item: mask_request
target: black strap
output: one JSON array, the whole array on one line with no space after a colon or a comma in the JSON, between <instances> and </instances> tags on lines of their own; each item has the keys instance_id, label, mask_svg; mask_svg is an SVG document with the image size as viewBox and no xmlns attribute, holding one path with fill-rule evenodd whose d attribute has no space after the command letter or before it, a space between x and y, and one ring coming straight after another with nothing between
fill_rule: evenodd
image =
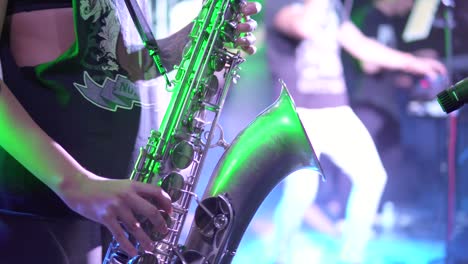
<instances>
[{"instance_id":1,"label":"black strap","mask_svg":"<svg viewBox=\"0 0 468 264\"><path fill-rule=\"evenodd\" d=\"M164 76L166 80L166 84L171 87L171 83L167 75L167 71L163 64L160 55L160 49L148 23L147 22L136 0L125 0L125 2L131 17L145 46L148 50L149 54L153 59L158 70L160 74Z\"/></svg>"}]
</instances>

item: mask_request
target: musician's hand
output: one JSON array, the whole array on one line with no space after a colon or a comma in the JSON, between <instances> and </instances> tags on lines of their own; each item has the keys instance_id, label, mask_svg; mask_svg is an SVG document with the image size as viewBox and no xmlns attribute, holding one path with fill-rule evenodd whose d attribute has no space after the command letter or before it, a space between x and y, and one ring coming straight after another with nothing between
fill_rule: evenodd
<instances>
[{"instance_id":1,"label":"musician's hand","mask_svg":"<svg viewBox=\"0 0 468 264\"><path fill-rule=\"evenodd\" d=\"M85 217L102 224L109 229L122 249L132 256L136 255L137 251L133 244L128 240L124 232L124 228L133 235L145 250L152 250L152 241L142 228L140 223L134 214L145 217L153 224L155 230L166 234L167 230L166 222L159 210L162 210L169 214L172 213L171 201L168 195L160 188L149 184L128 180L112 180L99 177L90 173L85 177L81 177L80 181L59 194L66 204L72 209Z\"/></svg>"},{"instance_id":2,"label":"musician's hand","mask_svg":"<svg viewBox=\"0 0 468 264\"><path fill-rule=\"evenodd\" d=\"M256 52L256 48L255 43L256 39L252 32L256 30L257 26L257 22L249 16L259 13L261 9L261 4L257 2L246 2L246 4L242 5L241 10L243 17L243 21L237 25L237 32L241 35L236 41L236 45L240 47L249 54L253 54Z\"/></svg>"},{"instance_id":3,"label":"musician's hand","mask_svg":"<svg viewBox=\"0 0 468 264\"><path fill-rule=\"evenodd\" d=\"M407 66L405 70L407 72L415 74L424 75L431 79L435 79L439 76L447 76L447 70L444 64L437 60L432 58L419 57L415 56L411 56L406 64Z\"/></svg>"}]
</instances>

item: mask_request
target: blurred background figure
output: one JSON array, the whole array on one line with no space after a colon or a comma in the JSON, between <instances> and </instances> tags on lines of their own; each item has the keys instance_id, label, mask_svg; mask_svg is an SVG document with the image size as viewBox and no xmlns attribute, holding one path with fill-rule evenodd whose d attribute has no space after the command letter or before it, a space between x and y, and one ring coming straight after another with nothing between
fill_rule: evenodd
<instances>
[{"instance_id":1,"label":"blurred background figure","mask_svg":"<svg viewBox=\"0 0 468 264\"><path fill-rule=\"evenodd\" d=\"M375 143L380 155L390 153L394 156L399 156L401 152L399 146L399 121L400 115L397 94L397 88L409 89L410 81L408 75L399 71L383 69L374 63L356 60L346 52L342 55L346 80L349 90L350 102L354 111L366 127ZM390 48L398 49L402 41L399 35L400 27L413 6L413 0L374 0L367 3L353 12L351 18L354 24L367 36ZM328 182L321 185L320 196L329 197L310 206L305 216L304 220L308 225L325 233L335 233L334 225L341 224L341 220L344 216L344 210L350 187L349 181L341 177L343 173L327 159L323 158L322 162L331 178ZM399 87L396 79L397 75L405 79L400 81L402 87ZM388 165L384 159L384 165Z\"/></svg>"},{"instance_id":2,"label":"blurred background figure","mask_svg":"<svg viewBox=\"0 0 468 264\"><path fill-rule=\"evenodd\" d=\"M460 248L467 245L466 225L467 221L466 190L466 133L466 110L462 110L450 118L442 112L434 98L437 93L448 86L466 77L468 62L466 55L468 51L463 37L467 32L466 21L467 1L435 1L436 7L432 20L420 23L429 25L430 31L427 36L410 41L405 37L405 33L411 25L408 18L410 14L417 18L416 6L404 16L407 1L381 1L364 4L353 12L353 19L361 28L365 34L373 37L384 43L390 34L378 34L389 32L385 28L391 27L395 34L395 40L391 42L399 49L423 56L437 58L446 63L449 73L448 77L431 80L398 72L379 71L375 73L366 69L365 64L360 67L345 54L345 68L349 83L353 85L350 94L355 111L372 134L390 179L382 200L394 205L394 232L411 236L434 240L442 239L443 249L449 263L458 263L459 259L468 260L467 254L462 254ZM381 95L374 92L378 84L387 91ZM434 1L414 1L421 6ZM387 21L383 31L380 21ZM392 14L390 6L395 6ZM439 261L445 261L442 256Z\"/></svg>"},{"instance_id":3,"label":"blurred background figure","mask_svg":"<svg viewBox=\"0 0 468 264\"><path fill-rule=\"evenodd\" d=\"M431 151L423 152L424 146L411 147L416 140L404 140L409 136L415 137L414 129L418 126L406 121L408 115L418 115L418 118L427 113L426 118L430 115L438 119L445 116L438 106L434 110L421 108L427 106L436 106L434 99L436 94L448 85L448 78L444 76L438 76L433 80L413 74L408 74L401 71L394 71L386 70L369 63L361 63L351 59L348 55L344 53L345 71L351 88L350 93L351 103L356 113L366 126L375 142L391 180L382 200L392 203L398 201L400 208L419 202L423 199L422 194L428 190L418 186L418 182L425 180L428 187L434 192L440 183L437 179L439 175L438 170L428 164L424 165L424 160L428 160L419 152L430 153ZM365 35L375 39L384 45L413 53L420 56L443 60L443 42L439 41L406 43L402 38L403 32L407 26L408 17L415 1L409 0L375 0L353 11L352 19ZM434 133L434 129L425 133ZM424 173L422 168L428 168ZM429 177L421 175L434 175ZM419 106L416 110L413 106Z\"/></svg>"}]
</instances>

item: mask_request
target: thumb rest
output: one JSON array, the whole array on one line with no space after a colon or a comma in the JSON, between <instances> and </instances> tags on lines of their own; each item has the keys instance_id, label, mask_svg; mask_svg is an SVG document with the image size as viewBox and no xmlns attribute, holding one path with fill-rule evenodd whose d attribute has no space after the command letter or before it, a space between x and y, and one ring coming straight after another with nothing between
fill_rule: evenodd
<instances>
[{"instance_id":1,"label":"thumb rest","mask_svg":"<svg viewBox=\"0 0 468 264\"><path fill-rule=\"evenodd\" d=\"M168 224L168 234L155 233L149 220L140 218L141 226L154 242L152 251L143 251L133 237L128 235L140 254L130 259L115 240L110 244L103 264L137 263L141 264L176 263L230 263L248 224L263 200L282 179L296 170L307 166L321 174L319 163L295 109L294 104L284 84L280 97L237 136L230 145L225 142L222 130L218 122L230 86L238 77L239 66L244 60L237 51L229 50L226 46L235 42L236 26L241 17L239 0L207 0L194 21L189 43L185 50L173 84L173 94L159 130L151 132L146 146L142 147L130 178L144 183L158 185L168 193L173 203L173 215L163 214ZM208 149L219 145L226 149L215 169L201 199L194 193ZM178 244L192 199L198 204L191 228L184 244ZM217 76L224 77L224 84L220 85ZM220 139L213 143L218 130Z\"/></svg>"}]
</instances>

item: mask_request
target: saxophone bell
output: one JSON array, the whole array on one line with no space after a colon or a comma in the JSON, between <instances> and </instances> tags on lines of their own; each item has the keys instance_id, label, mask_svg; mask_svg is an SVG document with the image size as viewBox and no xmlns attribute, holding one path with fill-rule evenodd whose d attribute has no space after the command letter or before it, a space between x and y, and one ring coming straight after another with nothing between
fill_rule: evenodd
<instances>
[{"instance_id":1,"label":"saxophone bell","mask_svg":"<svg viewBox=\"0 0 468 264\"><path fill-rule=\"evenodd\" d=\"M187 250L194 251L205 257L208 263L230 263L234 256L241 239L247 227L258 208L267 196L280 181L293 172L299 169L308 168L323 176L320 164L298 115L295 109L294 103L286 87L283 82L283 88L278 100L262 113L234 139L233 143L226 151L216 166L202 200L195 212L195 219L185 243Z\"/></svg>"}]
</instances>

